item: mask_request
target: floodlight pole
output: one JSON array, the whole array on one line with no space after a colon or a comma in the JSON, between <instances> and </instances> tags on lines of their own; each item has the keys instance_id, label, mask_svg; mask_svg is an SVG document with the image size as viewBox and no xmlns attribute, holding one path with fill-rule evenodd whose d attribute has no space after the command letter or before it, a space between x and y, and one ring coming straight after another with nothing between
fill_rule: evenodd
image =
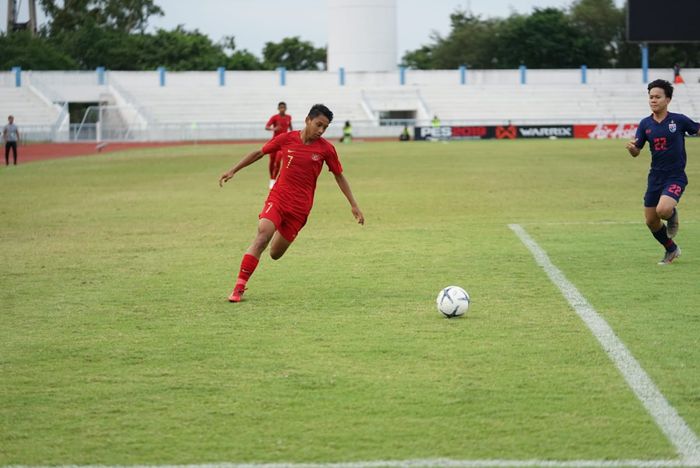
<instances>
[{"instance_id":1,"label":"floodlight pole","mask_svg":"<svg viewBox=\"0 0 700 468\"><path fill-rule=\"evenodd\" d=\"M29 21L28 26L30 31L32 35L36 35L37 31L37 25L36 4L36 0L28 0L29 12Z\"/></svg>"},{"instance_id":2,"label":"floodlight pole","mask_svg":"<svg viewBox=\"0 0 700 468\"><path fill-rule=\"evenodd\" d=\"M17 0L8 0L7 19L7 26L6 33L8 34L20 30L28 29L32 35L36 35L37 31L36 0L28 0L29 14L29 21L26 23L18 23L17 18L19 13L18 10Z\"/></svg>"},{"instance_id":3,"label":"floodlight pole","mask_svg":"<svg viewBox=\"0 0 700 468\"><path fill-rule=\"evenodd\" d=\"M641 49L642 69L642 78L644 84L648 83L649 60L649 55L648 44L645 42L640 45Z\"/></svg>"},{"instance_id":4,"label":"floodlight pole","mask_svg":"<svg viewBox=\"0 0 700 468\"><path fill-rule=\"evenodd\" d=\"M7 23L7 34L9 34L13 31L16 17L16 4L14 0L8 0Z\"/></svg>"}]
</instances>

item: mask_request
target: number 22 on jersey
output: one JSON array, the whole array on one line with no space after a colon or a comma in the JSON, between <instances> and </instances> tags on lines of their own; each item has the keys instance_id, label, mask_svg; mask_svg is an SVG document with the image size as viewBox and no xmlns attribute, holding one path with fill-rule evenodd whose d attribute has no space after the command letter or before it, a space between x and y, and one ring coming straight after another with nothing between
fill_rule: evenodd
<instances>
[{"instance_id":1,"label":"number 22 on jersey","mask_svg":"<svg viewBox=\"0 0 700 468\"><path fill-rule=\"evenodd\" d=\"M661 137L657 138L654 138L654 148L656 151L660 151L667 150L667 141L666 137Z\"/></svg>"}]
</instances>

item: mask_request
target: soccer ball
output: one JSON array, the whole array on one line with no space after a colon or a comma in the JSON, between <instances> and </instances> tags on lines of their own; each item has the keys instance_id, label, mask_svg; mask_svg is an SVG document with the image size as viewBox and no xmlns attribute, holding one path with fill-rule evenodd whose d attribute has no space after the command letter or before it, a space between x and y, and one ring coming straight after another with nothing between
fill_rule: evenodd
<instances>
[{"instance_id":1,"label":"soccer ball","mask_svg":"<svg viewBox=\"0 0 700 468\"><path fill-rule=\"evenodd\" d=\"M449 318L459 317L465 314L469 307L470 301L470 296L463 288L456 286L448 286L439 293L436 301L438 310L444 317Z\"/></svg>"}]
</instances>

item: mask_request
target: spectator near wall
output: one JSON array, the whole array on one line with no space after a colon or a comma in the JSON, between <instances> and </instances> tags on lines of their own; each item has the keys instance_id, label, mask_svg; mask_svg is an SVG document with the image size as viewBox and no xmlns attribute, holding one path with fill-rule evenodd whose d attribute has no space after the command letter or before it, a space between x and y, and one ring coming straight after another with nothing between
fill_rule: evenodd
<instances>
[{"instance_id":1,"label":"spectator near wall","mask_svg":"<svg viewBox=\"0 0 700 468\"><path fill-rule=\"evenodd\" d=\"M14 165L17 165L17 147L20 136L19 131L17 127L14 123L14 118L11 114L8 118L8 124L4 126L2 134L3 138L5 142L5 156L6 166L9 166L9 154L11 148L13 152L13 159Z\"/></svg>"},{"instance_id":2,"label":"spectator near wall","mask_svg":"<svg viewBox=\"0 0 700 468\"><path fill-rule=\"evenodd\" d=\"M684 81L680 73L681 69L680 65L676 62L673 67L674 77L674 81L672 81L676 84L680 83L684 83Z\"/></svg>"},{"instance_id":3,"label":"spectator near wall","mask_svg":"<svg viewBox=\"0 0 700 468\"><path fill-rule=\"evenodd\" d=\"M352 127L350 121L346 121L344 126L343 129L343 135L340 140L341 143L350 143L352 140Z\"/></svg>"},{"instance_id":4,"label":"spectator near wall","mask_svg":"<svg viewBox=\"0 0 700 468\"><path fill-rule=\"evenodd\" d=\"M410 133L407 125L404 125L404 127L399 137L399 140L402 141L410 141Z\"/></svg>"}]
</instances>

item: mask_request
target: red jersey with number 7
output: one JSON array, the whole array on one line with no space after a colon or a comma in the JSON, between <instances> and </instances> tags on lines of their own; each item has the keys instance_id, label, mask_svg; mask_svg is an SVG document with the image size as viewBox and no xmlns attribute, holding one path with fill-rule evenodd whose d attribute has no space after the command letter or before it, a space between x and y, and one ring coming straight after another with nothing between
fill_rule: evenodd
<instances>
[{"instance_id":1,"label":"red jersey with number 7","mask_svg":"<svg viewBox=\"0 0 700 468\"><path fill-rule=\"evenodd\" d=\"M285 209L298 213L308 213L312 207L317 180L325 163L331 172L337 175L341 174L343 170L334 146L323 137L306 144L301 141L301 131L293 131L277 136L263 146L262 151L265 155L281 151L281 172L269 195L268 200L273 200L285 206Z\"/></svg>"},{"instance_id":2,"label":"red jersey with number 7","mask_svg":"<svg viewBox=\"0 0 700 468\"><path fill-rule=\"evenodd\" d=\"M291 115L286 114L284 115L276 114L271 117L267 123L266 127L272 127L275 129L273 134L273 138L283 133L287 133L291 125Z\"/></svg>"}]
</instances>

